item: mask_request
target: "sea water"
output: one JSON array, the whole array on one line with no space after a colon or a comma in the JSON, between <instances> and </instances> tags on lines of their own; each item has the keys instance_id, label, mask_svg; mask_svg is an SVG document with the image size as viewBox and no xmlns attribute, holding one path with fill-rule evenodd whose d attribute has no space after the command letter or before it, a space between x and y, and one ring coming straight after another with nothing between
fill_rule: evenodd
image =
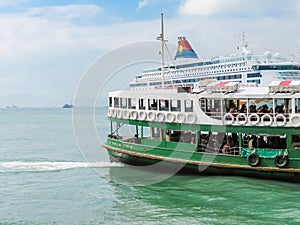
<instances>
[{"instance_id":1,"label":"sea water","mask_svg":"<svg viewBox=\"0 0 300 225\"><path fill-rule=\"evenodd\" d=\"M176 175L156 184L144 186L135 186L129 182L121 184L116 178L117 174L122 174L124 165L109 162L104 149L99 148L99 152L103 159L90 165L84 161L78 148L74 137L72 125L72 110L59 108L35 108L29 109L21 108L11 109L0 109L0 224L173 224L300 224L300 184L240 177L202 176ZM97 121L101 139L105 139L109 129L108 124L104 116ZM94 169L102 171L104 175L100 175Z\"/></svg>"}]
</instances>

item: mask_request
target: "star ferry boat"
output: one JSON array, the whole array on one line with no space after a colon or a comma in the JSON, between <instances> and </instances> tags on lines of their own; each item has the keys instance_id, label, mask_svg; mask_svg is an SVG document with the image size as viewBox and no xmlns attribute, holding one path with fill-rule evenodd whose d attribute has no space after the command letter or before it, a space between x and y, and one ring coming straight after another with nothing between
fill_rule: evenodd
<instances>
[{"instance_id":1,"label":"star ferry boat","mask_svg":"<svg viewBox=\"0 0 300 225\"><path fill-rule=\"evenodd\" d=\"M108 98L108 108L107 117L110 122L111 131L104 146L107 150L111 160L133 165L145 166L165 162L163 169L181 165L180 172L185 172L199 174L236 175L300 182L300 96L299 63L289 62L270 61L270 56L266 55L264 61L249 55L245 54L243 56L211 61L193 62L168 69L163 66L154 70L146 70L130 84L130 90L110 92ZM189 44L181 44L187 39L180 37L177 57L182 53L182 47L186 49L195 56ZM157 76L164 76L164 69L168 70L165 78L158 81ZM160 38L164 43L163 30Z\"/></svg>"}]
</instances>

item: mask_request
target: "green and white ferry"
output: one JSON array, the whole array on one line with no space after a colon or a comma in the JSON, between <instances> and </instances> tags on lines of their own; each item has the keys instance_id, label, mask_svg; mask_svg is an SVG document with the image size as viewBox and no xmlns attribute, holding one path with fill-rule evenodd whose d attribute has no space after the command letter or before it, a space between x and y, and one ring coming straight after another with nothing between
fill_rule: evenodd
<instances>
[{"instance_id":1,"label":"green and white ferry","mask_svg":"<svg viewBox=\"0 0 300 225\"><path fill-rule=\"evenodd\" d=\"M162 77L161 81L152 84L149 77L148 89L138 85L144 77L134 80L130 90L110 92L108 98L108 108L107 117L110 122L111 130L106 142L103 146L107 149L111 161L121 162L132 165L156 165L163 170L174 167L181 168L177 171L200 174L235 175L247 176L300 182L300 82L297 76L299 72L299 63L288 63L276 62L267 62L263 63L256 61L256 69L262 69L263 65L270 70L270 73L264 72L259 75L260 80L264 79L264 82L250 82L246 79L228 80L212 76L213 79L200 79L196 81L197 85L190 85L184 82L179 82L174 85L168 85L167 81L176 79L172 77L164 77L166 68L162 66L157 72ZM289 78L276 79L270 74L288 73L294 75ZM268 80L267 77L274 80L267 85L260 85ZM164 41L163 28L160 38L164 46ZM236 73L228 64L229 73ZM278 72L278 68L290 70ZM191 53L191 47L186 49ZM187 71L191 75L198 75ZM254 70L254 65L249 67ZM182 51L179 45L178 51ZM265 79L261 76L265 73Z\"/></svg>"},{"instance_id":2,"label":"green and white ferry","mask_svg":"<svg viewBox=\"0 0 300 225\"><path fill-rule=\"evenodd\" d=\"M261 87L244 85L238 82L229 82L207 81L197 93L186 88L153 90L146 92L134 90L111 92L109 96L109 107L107 116L111 124L111 131L104 146L108 150L111 160L134 165L148 165L163 161L168 162L170 167L178 163L182 165L182 171L207 174L217 174L240 175L300 181L300 81L274 81L267 87ZM206 170L199 170L199 166L206 166ZM128 136L130 129L132 134Z\"/></svg>"}]
</instances>

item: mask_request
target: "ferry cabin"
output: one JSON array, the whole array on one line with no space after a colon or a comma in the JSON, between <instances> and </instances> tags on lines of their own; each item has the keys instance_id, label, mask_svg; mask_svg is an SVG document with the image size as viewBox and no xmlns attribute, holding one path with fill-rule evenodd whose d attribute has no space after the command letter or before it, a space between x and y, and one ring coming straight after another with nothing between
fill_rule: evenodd
<instances>
[{"instance_id":1,"label":"ferry cabin","mask_svg":"<svg viewBox=\"0 0 300 225\"><path fill-rule=\"evenodd\" d=\"M284 179L286 171L294 178L296 172L298 180L300 175L300 83L295 81L274 82L268 87L244 87L238 82L214 82L195 93L188 89L181 88L177 89L161 90L153 92L123 91L109 93L109 102L108 117L111 123L111 132L105 146L108 150L112 158L132 164L143 161L149 163L149 159L157 161L160 156L172 161L171 153L178 149L181 155L176 160L185 160L189 168L191 162L201 165L203 156L207 154L217 154L211 168L239 168L245 170L258 167L270 172L274 170ZM139 156L141 160L128 160ZM250 170L250 175L255 172ZM123 128L129 126L129 130Z\"/></svg>"}]
</instances>

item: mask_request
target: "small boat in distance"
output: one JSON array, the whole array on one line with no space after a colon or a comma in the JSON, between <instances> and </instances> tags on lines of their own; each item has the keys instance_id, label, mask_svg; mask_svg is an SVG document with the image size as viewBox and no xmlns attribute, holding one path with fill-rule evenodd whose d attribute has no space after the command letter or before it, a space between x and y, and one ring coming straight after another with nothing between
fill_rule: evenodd
<instances>
[{"instance_id":1,"label":"small boat in distance","mask_svg":"<svg viewBox=\"0 0 300 225\"><path fill-rule=\"evenodd\" d=\"M12 108L18 108L18 106L13 104L11 105L7 105L1 108L7 108L5 109Z\"/></svg>"},{"instance_id":2,"label":"small boat in distance","mask_svg":"<svg viewBox=\"0 0 300 225\"><path fill-rule=\"evenodd\" d=\"M181 81L173 85L168 86L164 77L164 65L159 71L156 80L161 77L161 81L150 82L150 77L142 88L138 85L140 81L135 80L134 85L128 90L116 91L108 93L108 106L107 117L110 123L110 132L103 147L107 150L111 161L140 166L157 165L156 169L180 168L179 172L185 172L194 174L233 175L244 176L291 181L300 183L300 81L296 78L300 74L298 65L293 65L294 71L289 71L292 75L289 80L279 76L267 85L263 85L259 82L249 82L245 79L227 80L222 78L210 77L214 79L200 79L195 86ZM267 67L276 74L281 73L278 66L288 66L280 63L276 65L267 63ZM226 71L223 67L218 69L223 73L232 70L225 65ZM186 77L194 75L193 69L185 72ZM165 42L163 28L160 38L160 41ZM251 71L257 68L246 63ZM238 68L234 68L233 72L239 72ZM253 78L254 74L252 73L247 76ZM206 71L211 71L207 64ZM128 131L135 131L134 135ZM268 78L269 73L263 76Z\"/></svg>"},{"instance_id":3,"label":"small boat in distance","mask_svg":"<svg viewBox=\"0 0 300 225\"><path fill-rule=\"evenodd\" d=\"M73 108L73 104L66 104L61 108Z\"/></svg>"}]
</instances>

